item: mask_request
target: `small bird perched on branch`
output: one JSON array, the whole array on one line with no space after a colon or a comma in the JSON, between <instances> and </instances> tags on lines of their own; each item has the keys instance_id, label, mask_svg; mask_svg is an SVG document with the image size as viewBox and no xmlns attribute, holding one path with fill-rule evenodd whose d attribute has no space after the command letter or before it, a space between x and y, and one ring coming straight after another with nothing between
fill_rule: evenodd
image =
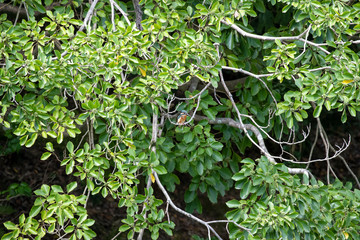
<instances>
[{"instance_id":1,"label":"small bird perched on branch","mask_svg":"<svg viewBox=\"0 0 360 240\"><path fill-rule=\"evenodd\" d=\"M179 125L183 125L185 122L188 115L188 113L184 110L182 110L177 119L177 124Z\"/></svg>"}]
</instances>

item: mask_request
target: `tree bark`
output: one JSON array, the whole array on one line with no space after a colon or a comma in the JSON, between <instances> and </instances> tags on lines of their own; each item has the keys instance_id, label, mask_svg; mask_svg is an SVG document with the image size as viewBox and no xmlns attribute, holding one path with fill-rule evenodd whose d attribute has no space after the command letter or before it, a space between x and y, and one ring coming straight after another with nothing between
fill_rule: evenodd
<instances>
[{"instance_id":1,"label":"tree bark","mask_svg":"<svg viewBox=\"0 0 360 240\"><path fill-rule=\"evenodd\" d=\"M139 4L139 0L133 0L133 4L135 12L136 18L135 17L136 25L137 29L141 31L142 30L143 30L141 23L142 19L142 12Z\"/></svg>"}]
</instances>

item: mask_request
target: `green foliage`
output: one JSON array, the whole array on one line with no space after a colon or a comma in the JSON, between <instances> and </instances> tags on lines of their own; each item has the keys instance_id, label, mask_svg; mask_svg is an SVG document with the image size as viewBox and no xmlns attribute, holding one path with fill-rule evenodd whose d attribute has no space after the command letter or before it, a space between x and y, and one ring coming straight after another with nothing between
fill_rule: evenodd
<instances>
[{"instance_id":1,"label":"green foliage","mask_svg":"<svg viewBox=\"0 0 360 240\"><path fill-rule=\"evenodd\" d=\"M62 235L69 235L70 239L92 239L97 235L89 227L94 224L94 220L90 219L87 219L87 212L84 206L86 202L86 196L77 197L73 195L65 194L62 188L57 185L50 186L46 185L42 185L42 187L34 192L39 197L35 200L34 204L29 213L27 218L23 213L19 218L19 224L15 224L9 221L4 223L4 226L11 231L3 236L2 239L22 239L26 236L35 236L40 239L48 233L52 234L56 234L60 237ZM68 192L74 188L74 183L70 183L67 187ZM61 227L62 232L53 232Z\"/></svg>"},{"instance_id":2,"label":"green foliage","mask_svg":"<svg viewBox=\"0 0 360 240\"><path fill-rule=\"evenodd\" d=\"M26 183L24 182L20 182L22 183L13 183L5 190L0 192L0 195L6 195L6 198L8 198L20 195L25 196L31 196L32 190L30 186Z\"/></svg>"},{"instance_id":3,"label":"green foliage","mask_svg":"<svg viewBox=\"0 0 360 240\"><path fill-rule=\"evenodd\" d=\"M351 235L351 239L355 239L359 236L360 226L359 218L360 214L360 190L351 191L352 185L348 184L344 186L338 179L332 185L325 185L311 177L310 182L306 174L302 179L298 176L289 174L285 165L281 164L274 165L269 163L266 158L257 159L257 164L252 160L248 159L244 159L242 169L231 178L235 181L235 188L240 189L240 200L233 199L227 202L227 207L234 209L225 214L228 219L251 229L249 233L239 229L233 224L229 224L230 236L231 239L312 239L348 239Z\"/></svg>"},{"instance_id":4,"label":"green foliage","mask_svg":"<svg viewBox=\"0 0 360 240\"><path fill-rule=\"evenodd\" d=\"M225 0L221 1L177 1L143 0L140 6L143 12L142 31L136 29L133 3L101 0L94 6L86 1L25 1L20 4L26 7L28 16L16 20L6 14L0 15L0 124L18 138L20 145L29 148L37 142L46 146L40 160L58 159L68 175L77 177L76 182L69 183L66 187L44 185L34 192L38 197L28 215L22 214L17 223L7 222L3 225L10 231L1 239L43 238L48 233L72 239L90 239L96 236L91 227L95 221L87 218L85 193L113 198L127 214L118 230L131 240L144 229L149 231L152 239L157 239L162 231L171 236L174 223L165 218L163 201L156 198L152 187L143 188L148 178L155 184L155 171L168 191L173 191L181 183L178 173L186 173L188 186L184 195L187 211L202 213L202 205L198 195L203 194L213 203L235 189L240 191L240 200L234 198L226 203L231 210L226 215L229 220L251 229L250 234L233 223L229 224L230 238L309 239L355 238L359 232L359 190L352 191L337 181L332 185L327 185L290 175L285 165L271 165L264 159L257 161L240 157L253 144L243 131L223 123L220 119L229 118L263 129L262 138L275 135L278 140L290 129L311 116L319 118L324 109L342 111L342 123L347 121L348 113L354 117L360 109L359 70L359 48L353 44L359 27L360 7L358 3L347 5L342 1L260 1ZM219 71L231 68L250 76L231 89L235 102L221 91L217 93L212 90L220 86ZM183 126L175 125L175 115L182 110L206 117ZM211 84L208 90L185 91L185 98L177 91L196 78L203 84ZM75 191L78 182L85 186L85 191ZM258 141L255 131L249 131L251 140ZM154 128L153 119L160 118L162 122ZM86 18L93 6L95 10L90 18ZM233 26L239 27L248 34L243 34ZM19 1L12 1L14 6L20 7ZM120 9L126 14L112 14Z\"/></svg>"},{"instance_id":5,"label":"green foliage","mask_svg":"<svg viewBox=\"0 0 360 240\"><path fill-rule=\"evenodd\" d=\"M0 141L2 146L0 148L0 156L5 156L9 155L13 153L18 153L21 148L20 144L19 143L19 138L13 135L11 129L7 129L4 131L0 131L1 135Z\"/></svg>"}]
</instances>

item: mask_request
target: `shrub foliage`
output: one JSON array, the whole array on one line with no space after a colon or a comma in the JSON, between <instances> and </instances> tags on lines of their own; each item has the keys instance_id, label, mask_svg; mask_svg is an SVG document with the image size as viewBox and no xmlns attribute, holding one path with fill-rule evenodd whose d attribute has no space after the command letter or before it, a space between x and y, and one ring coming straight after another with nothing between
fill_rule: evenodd
<instances>
[{"instance_id":1,"label":"shrub foliage","mask_svg":"<svg viewBox=\"0 0 360 240\"><path fill-rule=\"evenodd\" d=\"M29 214L21 214L18 221L3 223L9 231L1 239L40 239L48 235L72 239L91 239L97 236L91 228L95 221L88 218L86 204L90 195L112 196L127 214L118 230L125 239L141 238L144 230L154 239L164 234L172 235L174 224L167 216L166 205L154 194L153 185L157 184L169 204L181 213L186 213L174 206L169 195L180 184L179 173L187 174L190 184L185 193L186 211L202 213L202 206L198 196L203 192L213 204L231 191L239 191L239 196L227 202L228 210L220 219L227 223L229 239L356 239L360 234L360 191L352 189L351 183L344 185L338 180L330 181L331 160L340 154L349 143L331 153L332 145L323 139L327 145L326 158L306 162L323 161L328 173L328 184L320 183L306 168L294 168L294 163L305 163L289 152L291 146L302 142L308 134L300 135L299 124L311 116L318 120L318 131L324 136L320 115L325 110L342 112L341 121L346 122L349 115L355 117L360 108L359 40L360 20L360 4L354 1L276 0L171 1L159 0L128 1L106 0L82 1L25 0L8 3L0 2L4 13L0 15L0 124L17 137L21 145L31 149L37 141L46 148L40 160L57 161L65 168L66 174L76 176L77 180L64 187L45 184L33 192L37 197ZM206 222L187 213L188 217L203 224L214 237L221 237L211 226L214 222ZM281 147L282 155L271 154L266 147L264 138ZM245 150L249 147L263 155L257 159L246 158ZM178 124L176 118L181 110L187 110L188 116L185 124ZM294 141L285 141L288 135Z\"/></svg>"}]
</instances>

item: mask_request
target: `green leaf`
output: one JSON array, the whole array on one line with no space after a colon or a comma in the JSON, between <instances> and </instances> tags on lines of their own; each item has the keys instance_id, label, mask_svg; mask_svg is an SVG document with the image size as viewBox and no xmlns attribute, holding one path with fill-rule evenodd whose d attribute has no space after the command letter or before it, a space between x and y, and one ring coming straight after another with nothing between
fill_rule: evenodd
<instances>
[{"instance_id":1,"label":"green leaf","mask_svg":"<svg viewBox=\"0 0 360 240\"><path fill-rule=\"evenodd\" d=\"M226 205L230 208L237 208L241 206L241 205L238 200L233 199L231 200L226 202Z\"/></svg>"},{"instance_id":2,"label":"green leaf","mask_svg":"<svg viewBox=\"0 0 360 240\"><path fill-rule=\"evenodd\" d=\"M326 100L324 104L327 110L330 111L331 109L331 104L329 100Z\"/></svg>"},{"instance_id":3,"label":"green leaf","mask_svg":"<svg viewBox=\"0 0 360 240\"><path fill-rule=\"evenodd\" d=\"M75 138L76 136L76 131L73 129L66 129L66 130L70 137Z\"/></svg>"},{"instance_id":4,"label":"green leaf","mask_svg":"<svg viewBox=\"0 0 360 240\"><path fill-rule=\"evenodd\" d=\"M16 225L17 224L15 224L10 221L8 221L4 223L4 226L9 230L14 230L18 228Z\"/></svg>"},{"instance_id":5,"label":"green leaf","mask_svg":"<svg viewBox=\"0 0 360 240\"><path fill-rule=\"evenodd\" d=\"M46 144L46 148L45 146L46 150L48 150L49 152L53 152L54 151L53 144L51 142L47 142Z\"/></svg>"},{"instance_id":6,"label":"green leaf","mask_svg":"<svg viewBox=\"0 0 360 240\"><path fill-rule=\"evenodd\" d=\"M38 205L40 206L33 206L30 211L29 216L29 217L33 218L33 217L37 216L40 211L42 207L42 205Z\"/></svg>"},{"instance_id":7,"label":"green leaf","mask_svg":"<svg viewBox=\"0 0 360 240\"><path fill-rule=\"evenodd\" d=\"M58 144L62 143L63 139L63 132L58 132L57 138L57 142Z\"/></svg>"},{"instance_id":8,"label":"green leaf","mask_svg":"<svg viewBox=\"0 0 360 240\"><path fill-rule=\"evenodd\" d=\"M189 163L187 159L183 158L182 157L179 161L179 171L181 172L185 172L187 171L189 167Z\"/></svg>"},{"instance_id":9,"label":"green leaf","mask_svg":"<svg viewBox=\"0 0 360 240\"><path fill-rule=\"evenodd\" d=\"M218 162L222 161L223 159L223 157L221 153L220 152L216 152L214 151L212 155L213 158Z\"/></svg>"},{"instance_id":10,"label":"green leaf","mask_svg":"<svg viewBox=\"0 0 360 240\"><path fill-rule=\"evenodd\" d=\"M13 237L13 233L15 232L10 232L5 234L4 234L1 239L2 240L12 240L16 238Z\"/></svg>"},{"instance_id":11,"label":"green leaf","mask_svg":"<svg viewBox=\"0 0 360 240\"><path fill-rule=\"evenodd\" d=\"M219 142L211 142L210 145L213 149L217 151L221 151L223 147L223 144Z\"/></svg>"},{"instance_id":12,"label":"green leaf","mask_svg":"<svg viewBox=\"0 0 360 240\"><path fill-rule=\"evenodd\" d=\"M66 233L70 233L74 231L75 229L75 227L70 225L71 226L67 226L64 231Z\"/></svg>"},{"instance_id":13,"label":"green leaf","mask_svg":"<svg viewBox=\"0 0 360 240\"><path fill-rule=\"evenodd\" d=\"M213 149L209 147L205 148L205 151L208 156L212 156L213 153Z\"/></svg>"},{"instance_id":14,"label":"green leaf","mask_svg":"<svg viewBox=\"0 0 360 240\"><path fill-rule=\"evenodd\" d=\"M204 171L204 164L203 166L202 162L198 161L197 163L197 167L196 168L197 172L199 175L203 175Z\"/></svg>"},{"instance_id":15,"label":"green leaf","mask_svg":"<svg viewBox=\"0 0 360 240\"><path fill-rule=\"evenodd\" d=\"M193 132L186 132L188 133L184 134L184 139L185 143L189 143L192 142L192 141L194 137L194 136Z\"/></svg>"},{"instance_id":16,"label":"green leaf","mask_svg":"<svg viewBox=\"0 0 360 240\"><path fill-rule=\"evenodd\" d=\"M227 47L231 50L233 50L233 49L235 45L235 40L233 31L231 31L228 36L225 42Z\"/></svg>"},{"instance_id":17,"label":"green leaf","mask_svg":"<svg viewBox=\"0 0 360 240\"><path fill-rule=\"evenodd\" d=\"M159 165L153 168L158 174L163 175L167 173L167 171L165 167L161 165Z\"/></svg>"},{"instance_id":18,"label":"green leaf","mask_svg":"<svg viewBox=\"0 0 360 240\"><path fill-rule=\"evenodd\" d=\"M48 152L44 152L46 153L43 153L40 159L41 160L45 160L49 158L52 154L53 153Z\"/></svg>"},{"instance_id":19,"label":"green leaf","mask_svg":"<svg viewBox=\"0 0 360 240\"><path fill-rule=\"evenodd\" d=\"M262 12L260 13L265 13L266 10L263 0L257 0L254 4L255 7L257 11Z\"/></svg>"},{"instance_id":20,"label":"green leaf","mask_svg":"<svg viewBox=\"0 0 360 240\"><path fill-rule=\"evenodd\" d=\"M65 171L67 175L71 174L72 173L74 168L75 162L72 158L70 161L66 166Z\"/></svg>"},{"instance_id":21,"label":"green leaf","mask_svg":"<svg viewBox=\"0 0 360 240\"><path fill-rule=\"evenodd\" d=\"M232 176L232 179L235 181L239 181L247 177L247 176L243 174L245 173L240 172L237 173Z\"/></svg>"},{"instance_id":22,"label":"green leaf","mask_svg":"<svg viewBox=\"0 0 360 240\"><path fill-rule=\"evenodd\" d=\"M95 224L95 220L91 219L87 219L81 224L84 226L90 227L91 226Z\"/></svg>"},{"instance_id":23,"label":"green leaf","mask_svg":"<svg viewBox=\"0 0 360 240\"><path fill-rule=\"evenodd\" d=\"M52 185L51 187L52 191L54 191L56 193L62 193L63 191L62 187L58 185Z\"/></svg>"},{"instance_id":24,"label":"green leaf","mask_svg":"<svg viewBox=\"0 0 360 240\"><path fill-rule=\"evenodd\" d=\"M77 186L77 182L73 182L69 183L66 187L67 189L67 193L69 193L74 190Z\"/></svg>"},{"instance_id":25,"label":"green leaf","mask_svg":"<svg viewBox=\"0 0 360 240\"><path fill-rule=\"evenodd\" d=\"M70 141L69 141L66 146L66 147L69 152L69 153L73 153L74 151L74 146L72 142Z\"/></svg>"},{"instance_id":26,"label":"green leaf","mask_svg":"<svg viewBox=\"0 0 360 240\"><path fill-rule=\"evenodd\" d=\"M302 115L298 112L294 112L295 119L300 122L304 121L303 120Z\"/></svg>"},{"instance_id":27,"label":"green leaf","mask_svg":"<svg viewBox=\"0 0 360 240\"><path fill-rule=\"evenodd\" d=\"M208 187L207 192L209 199L212 203L217 203L217 199L218 193L213 187Z\"/></svg>"},{"instance_id":28,"label":"green leaf","mask_svg":"<svg viewBox=\"0 0 360 240\"><path fill-rule=\"evenodd\" d=\"M347 121L347 115L345 109L342 113L341 118L341 122L344 123Z\"/></svg>"},{"instance_id":29,"label":"green leaf","mask_svg":"<svg viewBox=\"0 0 360 240\"><path fill-rule=\"evenodd\" d=\"M125 224L121 226L120 226L118 230L120 232L124 232L128 230L129 228L130 230L130 226L126 224Z\"/></svg>"},{"instance_id":30,"label":"green leaf","mask_svg":"<svg viewBox=\"0 0 360 240\"><path fill-rule=\"evenodd\" d=\"M34 144L36 140L38 135L36 134L38 133L33 133L31 137L31 138L26 141L25 146L29 148L30 147L34 145L32 144Z\"/></svg>"},{"instance_id":31,"label":"green leaf","mask_svg":"<svg viewBox=\"0 0 360 240\"><path fill-rule=\"evenodd\" d=\"M251 159L249 158L244 158L246 159L241 160L241 163L246 164L251 164L252 165L256 163Z\"/></svg>"},{"instance_id":32,"label":"green leaf","mask_svg":"<svg viewBox=\"0 0 360 240\"><path fill-rule=\"evenodd\" d=\"M219 169L219 172L222 178L228 180L226 179L231 179L232 175L231 170L228 168L222 167L224 168Z\"/></svg>"},{"instance_id":33,"label":"green leaf","mask_svg":"<svg viewBox=\"0 0 360 240\"><path fill-rule=\"evenodd\" d=\"M350 114L352 117L356 117L356 111L353 107L349 106L348 105L348 110Z\"/></svg>"},{"instance_id":34,"label":"green leaf","mask_svg":"<svg viewBox=\"0 0 360 240\"><path fill-rule=\"evenodd\" d=\"M319 118L320 115L322 110L322 105L318 105L318 107L317 105L313 113L313 117L315 118Z\"/></svg>"},{"instance_id":35,"label":"green leaf","mask_svg":"<svg viewBox=\"0 0 360 240\"><path fill-rule=\"evenodd\" d=\"M87 184L87 188L88 187L90 191L93 191L95 186L92 180L88 178L86 180Z\"/></svg>"},{"instance_id":36,"label":"green leaf","mask_svg":"<svg viewBox=\"0 0 360 240\"><path fill-rule=\"evenodd\" d=\"M63 210L66 217L68 217L70 219L74 218L74 216L72 212L69 208L64 208Z\"/></svg>"},{"instance_id":37,"label":"green leaf","mask_svg":"<svg viewBox=\"0 0 360 240\"><path fill-rule=\"evenodd\" d=\"M106 187L104 187L101 191L102 196L103 196L105 199L108 194L108 191Z\"/></svg>"},{"instance_id":38,"label":"green leaf","mask_svg":"<svg viewBox=\"0 0 360 240\"><path fill-rule=\"evenodd\" d=\"M187 203L193 202L194 201L196 197L196 193L195 191L191 191L187 190L185 193L184 197L184 201Z\"/></svg>"},{"instance_id":39,"label":"green leaf","mask_svg":"<svg viewBox=\"0 0 360 240\"><path fill-rule=\"evenodd\" d=\"M46 135L48 135L53 138L56 138L57 136L57 135L54 131L50 131L46 133L48 134Z\"/></svg>"},{"instance_id":40,"label":"green leaf","mask_svg":"<svg viewBox=\"0 0 360 240\"><path fill-rule=\"evenodd\" d=\"M251 185L252 185L250 180L247 180L243 186L240 192L240 195L241 199L245 199L249 194L251 189Z\"/></svg>"}]
</instances>

